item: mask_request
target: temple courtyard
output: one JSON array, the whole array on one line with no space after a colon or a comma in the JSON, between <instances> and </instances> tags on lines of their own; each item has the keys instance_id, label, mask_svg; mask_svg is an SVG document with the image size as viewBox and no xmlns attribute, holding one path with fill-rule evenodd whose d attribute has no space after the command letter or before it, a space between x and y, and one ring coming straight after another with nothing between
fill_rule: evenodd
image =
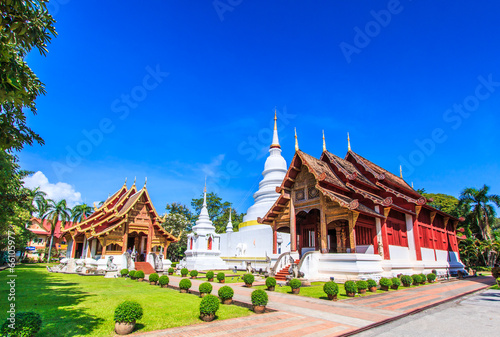
<instances>
[{"instance_id":1,"label":"temple courtyard","mask_svg":"<svg viewBox=\"0 0 500 337\"><path fill-rule=\"evenodd\" d=\"M313 287L301 289L301 296L288 294L287 287L278 287L276 292L269 292L268 314L256 315L250 309L250 294L256 288L262 288L263 282L255 282L253 288L247 288L235 278L230 285L235 293L233 298L239 305L222 305L217 313L218 319L210 323L202 323L199 318L199 304L201 300L196 293L199 284L207 280L203 278L192 280L193 294L180 294L176 288L182 277L170 276L170 288L166 289L125 278L108 279L98 276L84 276L72 274L47 273L44 265L21 265L16 268L18 274L16 286L16 305L19 310L34 308L42 315L44 323L42 329L37 336L113 336L113 313L116 305L124 300L136 300L143 306L145 315L137 324L134 336L285 336L335 336L351 334L383 324L391 322L402 322L408 316L436 306L447 305L467 294L473 294L494 284L494 278L488 276L448 281L347 299L341 296L339 302L326 301ZM224 284L213 282L213 295ZM0 292L7 292L6 282L1 283ZM1 302L0 310L7 310L7 303ZM5 270L0 275L4 277Z\"/></svg>"}]
</instances>

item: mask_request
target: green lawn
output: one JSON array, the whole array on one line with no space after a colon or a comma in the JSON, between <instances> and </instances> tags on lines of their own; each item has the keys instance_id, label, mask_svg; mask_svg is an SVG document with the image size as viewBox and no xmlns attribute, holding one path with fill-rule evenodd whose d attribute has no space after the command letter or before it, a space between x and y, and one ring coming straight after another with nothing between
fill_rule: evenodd
<instances>
[{"instance_id":1,"label":"green lawn","mask_svg":"<svg viewBox=\"0 0 500 337\"><path fill-rule=\"evenodd\" d=\"M299 296L302 296L315 298L328 300L327 296L323 290L323 286L325 282L312 282L310 287L301 287L300 290ZM338 299L341 300L349 298L347 295L343 284L338 284L339 288L339 292L337 296ZM286 293L291 294L291 286L282 286L281 288L278 284L275 288L275 292ZM356 297L368 296L373 295L377 293L384 293L387 292L378 289L376 293L373 293L367 290L366 294L356 294ZM257 289L268 289L263 285L261 286L257 286L251 287ZM406 287L399 286L399 289L406 289ZM391 289L388 291L397 291ZM410 287L420 287L418 286L412 286Z\"/></svg>"},{"instance_id":2,"label":"green lawn","mask_svg":"<svg viewBox=\"0 0 500 337\"><path fill-rule=\"evenodd\" d=\"M235 273L231 270L213 270L214 274L214 282L216 283L218 282L216 277L219 272L223 272L226 276L225 281L225 283L242 283L243 281L241 277L245 274L246 274L246 271L238 271ZM205 275L200 272L197 278L197 280L206 280L206 279Z\"/></svg>"},{"instance_id":3,"label":"green lawn","mask_svg":"<svg viewBox=\"0 0 500 337\"><path fill-rule=\"evenodd\" d=\"M199 304L202 298L189 294L181 294L175 290L152 286L145 282L139 282L126 278L106 279L101 276L83 276L71 274L60 274L48 273L44 265L21 265L16 268L17 277L16 288L16 311L35 311L41 314L43 321L43 328L37 336L53 337L58 336L114 336L114 325L113 316L116 306L124 300L133 300L139 302L144 310L144 317L137 323L135 332L142 332L200 323L199 314ZM218 319L225 319L244 316L253 314L249 309L231 305L222 305L217 313ZM7 299L7 271L1 271L0 276L0 318L2 323L5 319L9 303Z\"/></svg>"}]
</instances>

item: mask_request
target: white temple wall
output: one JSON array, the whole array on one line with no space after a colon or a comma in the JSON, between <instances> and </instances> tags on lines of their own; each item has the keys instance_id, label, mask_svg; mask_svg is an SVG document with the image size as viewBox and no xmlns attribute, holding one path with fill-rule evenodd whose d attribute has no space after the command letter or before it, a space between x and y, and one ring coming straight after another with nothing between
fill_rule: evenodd
<instances>
[{"instance_id":1,"label":"white temple wall","mask_svg":"<svg viewBox=\"0 0 500 337\"><path fill-rule=\"evenodd\" d=\"M399 246L389 245L389 251L390 259L393 260L410 260L410 252L408 247L403 247Z\"/></svg>"},{"instance_id":2,"label":"white temple wall","mask_svg":"<svg viewBox=\"0 0 500 337\"><path fill-rule=\"evenodd\" d=\"M438 250L436 250L436 255L437 261L448 261L448 251Z\"/></svg>"},{"instance_id":3,"label":"white temple wall","mask_svg":"<svg viewBox=\"0 0 500 337\"><path fill-rule=\"evenodd\" d=\"M423 248L422 246L421 250L422 260L425 261L433 261L437 260L435 258L434 250L429 248Z\"/></svg>"},{"instance_id":4,"label":"white temple wall","mask_svg":"<svg viewBox=\"0 0 500 337\"><path fill-rule=\"evenodd\" d=\"M414 235L413 224L413 218L410 214L405 214L406 225L407 231L407 237L409 253L409 256L411 260L415 261L417 260L416 253L416 248Z\"/></svg>"}]
</instances>

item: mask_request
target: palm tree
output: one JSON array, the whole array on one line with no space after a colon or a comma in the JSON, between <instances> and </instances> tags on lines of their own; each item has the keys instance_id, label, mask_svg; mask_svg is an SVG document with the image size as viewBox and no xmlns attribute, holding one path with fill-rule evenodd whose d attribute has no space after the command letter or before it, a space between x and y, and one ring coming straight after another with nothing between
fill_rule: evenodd
<instances>
[{"instance_id":1,"label":"palm tree","mask_svg":"<svg viewBox=\"0 0 500 337\"><path fill-rule=\"evenodd\" d=\"M62 228L64 228L67 221L69 222L71 209L68 208L66 204L66 200L63 199L57 203L52 200L48 200L48 208L46 213L42 216L42 221L48 218L48 220L51 225L51 233L50 244L48 254L48 262L50 262L51 251L52 247L54 234L56 227L58 221L61 221Z\"/></svg>"},{"instance_id":2,"label":"palm tree","mask_svg":"<svg viewBox=\"0 0 500 337\"><path fill-rule=\"evenodd\" d=\"M32 204L34 208L31 212L31 214L36 213L38 217L41 217L46 213L48 205L48 199L46 199L47 195L46 193L42 191L39 187L38 187L33 190L32 191L31 195L32 199Z\"/></svg>"},{"instance_id":3,"label":"palm tree","mask_svg":"<svg viewBox=\"0 0 500 337\"><path fill-rule=\"evenodd\" d=\"M81 222L87 218L94 211L92 207L86 204L80 204L82 205L77 205L72 208L71 211L71 218L72 222Z\"/></svg>"},{"instance_id":4,"label":"palm tree","mask_svg":"<svg viewBox=\"0 0 500 337\"><path fill-rule=\"evenodd\" d=\"M491 239L490 230L490 226L495 220L496 213L494 208L491 203L493 203L498 207L500 207L500 195L489 195L489 186L484 185L481 189L469 188L465 188L460 195L459 203L459 207L463 206L468 212L467 218L472 223L478 226L481 235L483 239L489 240Z\"/></svg>"}]
</instances>

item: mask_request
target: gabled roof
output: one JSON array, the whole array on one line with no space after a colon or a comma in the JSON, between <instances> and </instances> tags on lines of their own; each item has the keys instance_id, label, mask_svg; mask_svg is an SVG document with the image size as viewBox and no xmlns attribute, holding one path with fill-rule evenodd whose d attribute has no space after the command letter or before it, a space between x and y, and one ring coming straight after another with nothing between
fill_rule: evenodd
<instances>
[{"instance_id":1,"label":"gabled roof","mask_svg":"<svg viewBox=\"0 0 500 337\"><path fill-rule=\"evenodd\" d=\"M50 235L52 226L48 219L43 219L43 225L41 219L36 218L32 218L31 221L32 221L32 225L28 229L32 232L39 235ZM54 233L54 237L59 238L61 237L62 233L62 221L57 221ZM35 222L38 224L41 229L32 229L31 227ZM66 228L70 227L74 224L71 222L66 222L65 227Z\"/></svg>"},{"instance_id":2,"label":"gabled roof","mask_svg":"<svg viewBox=\"0 0 500 337\"><path fill-rule=\"evenodd\" d=\"M345 177L349 180L356 180L375 189L379 188L376 186L361 173L352 163L333 154L327 151L324 151L323 154L327 157L331 164L335 166L339 171L343 173Z\"/></svg>"},{"instance_id":3,"label":"gabled roof","mask_svg":"<svg viewBox=\"0 0 500 337\"><path fill-rule=\"evenodd\" d=\"M305 153L299 150L297 154L302 161L303 165L308 166L309 170L315 177L317 181L321 181L329 184L346 191L350 191L349 190L344 183L331 169L328 164Z\"/></svg>"}]
</instances>

